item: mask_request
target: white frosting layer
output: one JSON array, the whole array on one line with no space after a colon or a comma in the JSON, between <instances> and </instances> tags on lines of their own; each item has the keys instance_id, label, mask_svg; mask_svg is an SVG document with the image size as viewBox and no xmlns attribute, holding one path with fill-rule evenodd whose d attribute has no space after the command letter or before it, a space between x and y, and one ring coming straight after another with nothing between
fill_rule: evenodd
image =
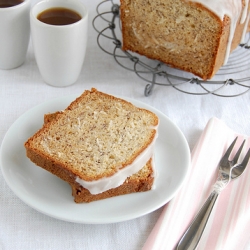
<instances>
[{"instance_id":1,"label":"white frosting layer","mask_svg":"<svg viewBox=\"0 0 250 250\"><path fill-rule=\"evenodd\" d=\"M244 24L244 28L241 39L241 43L245 43L246 42L245 37L248 25L247 24L249 23L250 19L250 13L248 13L248 14L245 25Z\"/></svg>"},{"instance_id":2,"label":"white frosting layer","mask_svg":"<svg viewBox=\"0 0 250 250\"><path fill-rule=\"evenodd\" d=\"M126 179L130 176L136 173L144 167L149 159L153 156L154 149L156 138L158 137L158 133L156 133L155 137L151 144L133 161L133 163L121 169L116 173L113 175L109 177L102 178L98 180L89 182L81 179L78 176L75 181L85 188L89 190L91 194L98 194L108 190L112 188L115 188L123 184ZM157 128L158 127L154 128L157 132Z\"/></svg>"},{"instance_id":3,"label":"white frosting layer","mask_svg":"<svg viewBox=\"0 0 250 250\"><path fill-rule=\"evenodd\" d=\"M201 4L218 16L222 21L224 17L224 15L226 15L231 19L230 32L226 51L226 55L224 60L224 64L226 64L227 63L230 52L231 46L235 31L237 22L240 18L240 21L241 25L243 23L247 20L248 16L248 10L249 0L245 0L245 6L241 16L242 4L242 0L190 0L190 1L199 3ZM247 21L245 24L244 33L241 38L244 38L246 33L246 27L248 23Z\"/></svg>"}]
</instances>

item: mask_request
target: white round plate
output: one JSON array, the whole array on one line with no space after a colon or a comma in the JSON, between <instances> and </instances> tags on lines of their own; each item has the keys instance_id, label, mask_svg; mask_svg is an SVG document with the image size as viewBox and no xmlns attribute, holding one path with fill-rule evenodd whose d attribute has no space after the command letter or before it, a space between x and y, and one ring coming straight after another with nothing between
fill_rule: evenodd
<instances>
[{"instance_id":1,"label":"white round plate","mask_svg":"<svg viewBox=\"0 0 250 250\"><path fill-rule=\"evenodd\" d=\"M19 198L31 207L44 214L61 220L79 223L99 224L119 222L136 218L149 213L161 207L173 198L182 185L188 173L190 165L190 152L188 144L181 131L161 112L141 102L127 98L122 98L131 102L135 105L152 111L156 113L160 119L159 134L156 144L155 153L155 165L157 173L154 189L146 192L125 195L111 198L90 203L76 204L71 195L71 187L65 182L43 169L34 165L26 156L26 152L24 145L26 140L42 127L44 114L53 112L64 109L78 96L69 96L52 100L41 104L33 108L25 113L15 121L6 134L1 147L0 156L0 162L3 175L8 185Z\"/></svg>"}]
</instances>

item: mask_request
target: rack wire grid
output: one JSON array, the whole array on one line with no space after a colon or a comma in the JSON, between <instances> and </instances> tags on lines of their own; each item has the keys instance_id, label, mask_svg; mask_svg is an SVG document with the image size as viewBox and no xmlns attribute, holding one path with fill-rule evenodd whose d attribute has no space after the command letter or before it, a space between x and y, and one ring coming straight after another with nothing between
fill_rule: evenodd
<instances>
[{"instance_id":1,"label":"rack wire grid","mask_svg":"<svg viewBox=\"0 0 250 250\"><path fill-rule=\"evenodd\" d=\"M141 79L146 82L144 93L145 97L151 95L155 86L168 86L186 94L201 95L205 95L210 94L221 97L235 97L244 94L250 90L250 33L247 34L244 44L241 44L232 52L226 65L221 67L220 69L212 79L206 81L199 78L190 73L175 69L159 61L149 59L143 56L127 51L122 50L122 40L120 16L120 5L113 0L106 0L98 4L96 8L97 14L93 20L92 24L97 33L97 45L106 53L112 56L119 65L125 69L133 72Z\"/></svg>"}]
</instances>

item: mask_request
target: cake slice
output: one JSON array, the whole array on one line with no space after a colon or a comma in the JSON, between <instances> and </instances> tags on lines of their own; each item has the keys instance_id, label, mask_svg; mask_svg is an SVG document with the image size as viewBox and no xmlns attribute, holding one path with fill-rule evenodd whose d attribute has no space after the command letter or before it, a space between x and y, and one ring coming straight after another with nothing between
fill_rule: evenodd
<instances>
[{"instance_id":1,"label":"cake slice","mask_svg":"<svg viewBox=\"0 0 250 250\"><path fill-rule=\"evenodd\" d=\"M47 123L25 143L26 152L28 157L37 165L45 169L71 184L72 188L79 194L79 189L76 188L76 183L88 190L92 195L96 195L117 187L123 184L127 178L141 170L152 157L154 144L157 136L158 117L150 111L136 107L132 104L119 98L100 92L95 89L91 89L91 91L86 91L78 98L74 101L62 112L55 116L54 120Z\"/></svg>"},{"instance_id":2,"label":"cake slice","mask_svg":"<svg viewBox=\"0 0 250 250\"><path fill-rule=\"evenodd\" d=\"M79 183L75 182L74 184L70 184L72 189L72 195L76 203L88 203L90 202L108 198L121 195L147 191L151 190L154 182L155 175L155 171L153 165L153 160L151 157L150 159L143 168L136 173L126 179L124 183L116 188L112 188L99 194L91 194L88 189L82 187ZM56 116L62 114L61 110L54 113L49 113L44 115L44 124L48 123L54 120Z\"/></svg>"}]
</instances>

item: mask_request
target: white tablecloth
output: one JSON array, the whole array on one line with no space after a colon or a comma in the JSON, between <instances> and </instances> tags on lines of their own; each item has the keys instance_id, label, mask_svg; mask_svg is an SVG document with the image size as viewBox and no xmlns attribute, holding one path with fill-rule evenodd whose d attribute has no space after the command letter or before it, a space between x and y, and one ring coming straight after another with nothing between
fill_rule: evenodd
<instances>
[{"instance_id":1,"label":"white tablecloth","mask_svg":"<svg viewBox=\"0 0 250 250\"><path fill-rule=\"evenodd\" d=\"M171 87L156 86L151 96L145 98L144 91L146 83L133 73L117 65L113 58L102 51L97 45L97 32L93 29L92 21L96 13L96 7L99 2L98 0L82 0L89 9L89 31L87 52L83 68L78 81L72 86L65 88L57 88L49 86L43 82L38 70L33 52L32 43L30 43L26 61L21 67L13 70L0 70L0 144L5 134L14 121L26 111L43 102L57 97L72 94L81 94L84 90L94 87L101 91L116 95L128 97L144 102L160 110L172 120L183 132L192 150L206 124L211 117L216 117L222 120L230 127L239 133L250 135L250 92L238 97L228 98L211 95L194 96L182 93ZM0 250L19 249L90 249L125 250L129 249L134 250L141 249L161 213L161 208L149 214L133 220L113 224L101 225L85 225L61 221L47 216L34 210L19 199L7 185L0 171ZM108 41L107 46L112 47L112 42ZM33 0L32 5L37 1Z\"/></svg>"}]
</instances>

